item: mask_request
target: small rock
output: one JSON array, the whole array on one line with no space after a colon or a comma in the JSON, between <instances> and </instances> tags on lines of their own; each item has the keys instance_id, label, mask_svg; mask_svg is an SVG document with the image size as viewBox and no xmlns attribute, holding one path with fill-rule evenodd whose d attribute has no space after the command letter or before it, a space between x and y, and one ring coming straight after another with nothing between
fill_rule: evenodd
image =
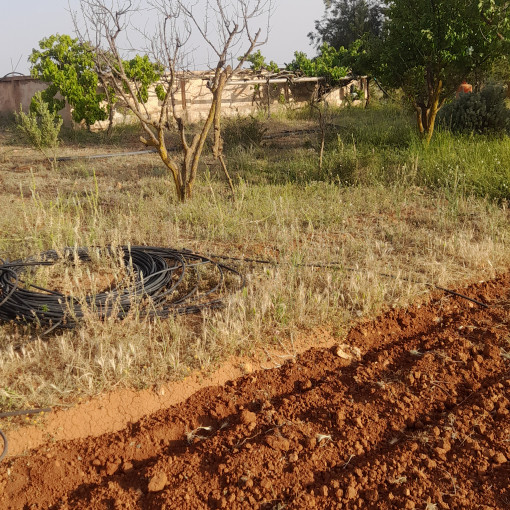
<instances>
[{"instance_id":1,"label":"small rock","mask_svg":"<svg viewBox=\"0 0 510 510\"><path fill-rule=\"evenodd\" d=\"M506 457L503 453L499 452L492 457L492 460L497 464L503 464L507 462L507 458Z\"/></svg>"},{"instance_id":2,"label":"small rock","mask_svg":"<svg viewBox=\"0 0 510 510\"><path fill-rule=\"evenodd\" d=\"M447 450L444 449L436 446L435 451L440 458L444 459L446 456Z\"/></svg>"},{"instance_id":3,"label":"small rock","mask_svg":"<svg viewBox=\"0 0 510 510\"><path fill-rule=\"evenodd\" d=\"M344 423L345 419L345 415L344 411L341 410L336 412L336 419L337 425L341 427Z\"/></svg>"},{"instance_id":4,"label":"small rock","mask_svg":"<svg viewBox=\"0 0 510 510\"><path fill-rule=\"evenodd\" d=\"M269 489L271 486L271 482L267 479L262 479L260 482L260 487L262 487L264 489Z\"/></svg>"},{"instance_id":5,"label":"small rock","mask_svg":"<svg viewBox=\"0 0 510 510\"><path fill-rule=\"evenodd\" d=\"M133 468L133 464L129 461L125 461L122 467L122 469L125 473Z\"/></svg>"},{"instance_id":6,"label":"small rock","mask_svg":"<svg viewBox=\"0 0 510 510\"><path fill-rule=\"evenodd\" d=\"M246 362L241 364L241 370L246 374L250 374L254 371L253 366L250 362Z\"/></svg>"},{"instance_id":7,"label":"small rock","mask_svg":"<svg viewBox=\"0 0 510 510\"><path fill-rule=\"evenodd\" d=\"M426 465L428 469L432 469L436 468L437 464L435 460L431 459L428 459L426 463Z\"/></svg>"},{"instance_id":8,"label":"small rock","mask_svg":"<svg viewBox=\"0 0 510 510\"><path fill-rule=\"evenodd\" d=\"M243 410L241 413L240 420L242 424L247 425L248 425L252 423L256 423L257 418L255 413L252 412L248 410Z\"/></svg>"},{"instance_id":9,"label":"small rock","mask_svg":"<svg viewBox=\"0 0 510 510\"><path fill-rule=\"evenodd\" d=\"M311 448L315 448L317 441L315 437L311 437L306 439L306 447Z\"/></svg>"},{"instance_id":10,"label":"small rock","mask_svg":"<svg viewBox=\"0 0 510 510\"><path fill-rule=\"evenodd\" d=\"M168 481L166 474L161 471L157 473L150 479L148 486L149 493L150 492L157 492L162 491L165 487Z\"/></svg>"},{"instance_id":11,"label":"small rock","mask_svg":"<svg viewBox=\"0 0 510 510\"><path fill-rule=\"evenodd\" d=\"M267 436L265 441L267 445L276 450L284 451L288 451L290 447L290 444L287 438L272 436Z\"/></svg>"},{"instance_id":12,"label":"small rock","mask_svg":"<svg viewBox=\"0 0 510 510\"><path fill-rule=\"evenodd\" d=\"M313 385L311 380L307 379L309 380L304 381L301 386L302 388L303 389L308 390L306 389L311 389Z\"/></svg>"},{"instance_id":13,"label":"small rock","mask_svg":"<svg viewBox=\"0 0 510 510\"><path fill-rule=\"evenodd\" d=\"M117 470L119 466L119 464L112 462L107 462L105 467L106 473L108 476L112 476Z\"/></svg>"},{"instance_id":14,"label":"small rock","mask_svg":"<svg viewBox=\"0 0 510 510\"><path fill-rule=\"evenodd\" d=\"M357 497L358 493L355 487L353 486L349 486L346 492L346 498L349 499L354 499Z\"/></svg>"},{"instance_id":15,"label":"small rock","mask_svg":"<svg viewBox=\"0 0 510 510\"><path fill-rule=\"evenodd\" d=\"M338 357L348 360L352 359L352 355L347 351L348 346L344 344L342 344L333 347L333 354Z\"/></svg>"}]
</instances>

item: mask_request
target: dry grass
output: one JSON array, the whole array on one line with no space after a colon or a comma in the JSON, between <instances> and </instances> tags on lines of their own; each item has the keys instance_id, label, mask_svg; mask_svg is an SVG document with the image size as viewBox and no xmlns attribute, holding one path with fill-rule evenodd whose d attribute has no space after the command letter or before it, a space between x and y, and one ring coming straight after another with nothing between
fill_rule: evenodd
<instances>
[{"instance_id":1,"label":"dry grass","mask_svg":"<svg viewBox=\"0 0 510 510\"><path fill-rule=\"evenodd\" d=\"M66 246L141 244L188 248L200 253L266 258L277 261L278 265L239 264L248 277L248 288L229 297L227 308L194 316L152 321L134 316L124 321L88 319L76 330L59 332L44 340L34 328L9 325L0 325L0 410L72 402L81 396L94 394L120 386L145 387L185 376L191 369L207 369L233 353L249 353L258 346L287 342L292 332L326 324L340 337L353 320L378 313L386 307L404 305L430 291L426 286L407 280L450 286L495 275L510 265L510 224L508 211L485 200L427 192L420 188L400 185L343 187L327 182L269 184L265 182L249 185L241 178L236 184L237 200L233 202L217 169L211 166L197 184L194 198L185 204L176 203L173 188L154 155L61 164L57 175L26 155L19 157L14 151L0 167L0 253L0 257L16 258ZM84 269L80 277L71 271L35 275L51 287L52 281L64 288L107 285L116 279L115 264L104 265L111 276L105 282L100 260L92 267L96 280ZM312 262L338 265L337 269L302 266ZM68 141L67 150L80 151Z\"/></svg>"}]
</instances>

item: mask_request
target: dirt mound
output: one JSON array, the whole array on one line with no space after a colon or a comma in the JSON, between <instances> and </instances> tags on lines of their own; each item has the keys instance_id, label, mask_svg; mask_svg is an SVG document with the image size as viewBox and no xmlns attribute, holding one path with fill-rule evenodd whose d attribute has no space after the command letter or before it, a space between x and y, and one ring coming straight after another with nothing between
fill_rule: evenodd
<instances>
[{"instance_id":1,"label":"dirt mound","mask_svg":"<svg viewBox=\"0 0 510 510\"><path fill-rule=\"evenodd\" d=\"M510 502L510 273L470 288L463 292L491 306L484 309L462 299L437 294L428 305L389 312L375 322L358 326L350 332L343 345L330 349L312 349L275 370L261 370L221 386L202 389L183 403L144 418L121 431L92 439L62 442L33 451L31 455L12 459L0 465L0 508L190 508L258 508L271 509L338 508L364 509L463 508L509 508Z\"/></svg>"}]
</instances>

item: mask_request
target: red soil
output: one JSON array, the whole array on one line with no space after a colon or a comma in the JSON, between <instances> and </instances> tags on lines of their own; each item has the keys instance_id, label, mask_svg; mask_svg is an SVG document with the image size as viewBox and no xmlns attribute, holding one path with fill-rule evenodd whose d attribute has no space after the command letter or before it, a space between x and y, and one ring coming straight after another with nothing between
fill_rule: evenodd
<instances>
[{"instance_id":1,"label":"red soil","mask_svg":"<svg viewBox=\"0 0 510 510\"><path fill-rule=\"evenodd\" d=\"M11 458L0 465L0 508L145 509L158 508L181 509L223 508L300 509L316 508L383 509L486 508L510 508L510 343L510 272L495 280L472 286L462 292L491 306L485 309L459 298L436 294L428 304L389 312L376 321L353 328L340 348L326 349L314 348L272 370L261 370L218 386L201 389L183 403L158 411L117 432L92 438L46 444L24 456Z\"/></svg>"}]
</instances>

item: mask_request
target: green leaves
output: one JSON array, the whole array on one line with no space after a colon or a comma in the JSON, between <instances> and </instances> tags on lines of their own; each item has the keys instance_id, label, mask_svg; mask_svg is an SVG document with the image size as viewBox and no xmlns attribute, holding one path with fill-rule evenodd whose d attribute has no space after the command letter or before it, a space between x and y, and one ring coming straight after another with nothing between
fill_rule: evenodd
<instances>
[{"instance_id":1,"label":"green leaves","mask_svg":"<svg viewBox=\"0 0 510 510\"><path fill-rule=\"evenodd\" d=\"M40 50L33 50L28 60L32 63L31 72L32 77L48 82L49 86L42 94L42 99L48 104L50 111L56 113L64 107L66 100L72 107L72 117L75 122L85 121L88 126L99 120L104 120L108 117L107 107L103 103L106 95L98 91L98 77L95 71L94 54L89 45L80 43L78 39L74 39L67 35L56 34L42 40L39 42ZM55 98L58 92L64 99Z\"/></svg>"},{"instance_id":2,"label":"green leaves","mask_svg":"<svg viewBox=\"0 0 510 510\"><path fill-rule=\"evenodd\" d=\"M98 60L96 52L88 45L66 35L57 34L41 40L39 44L40 50L34 49L29 59L32 64L31 75L35 78L48 82L49 86L42 94L42 98L48 105L50 111L56 113L65 107L65 100L72 106L72 119L78 123L83 121L89 126L108 117L109 110L117 100L112 87L107 83L101 84L107 88L108 95L101 89L97 66ZM138 101L145 103L149 97L149 87L161 78L163 71L163 66L151 62L147 56L136 55L133 59L122 62L125 74L135 91ZM160 99L164 98L163 86L158 86L156 93ZM128 93L128 83L124 81L124 90ZM119 73L119 69L110 70ZM56 98L58 93L62 98Z\"/></svg>"},{"instance_id":3,"label":"green leaves","mask_svg":"<svg viewBox=\"0 0 510 510\"><path fill-rule=\"evenodd\" d=\"M49 105L44 100L41 92L37 92L32 99L30 111L27 115L21 110L15 113L17 128L23 138L35 148L42 152L48 159L54 168L56 168L56 150L59 144L59 135L63 120L57 113L50 111Z\"/></svg>"},{"instance_id":4,"label":"green leaves","mask_svg":"<svg viewBox=\"0 0 510 510\"><path fill-rule=\"evenodd\" d=\"M146 103L149 97L149 87L160 79L164 70L161 65L150 61L147 55L141 56L137 55L132 59L127 61L123 61L124 72L129 80L134 86L136 90L136 95L139 102ZM159 84L156 88L156 94L160 100L164 100L164 88ZM128 84L124 82L124 86L126 93L128 90Z\"/></svg>"},{"instance_id":5,"label":"green leaves","mask_svg":"<svg viewBox=\"0 0 510 510\"><path fill-rule=\"evenodd\" d=\"M268 64L265 60L265 58L259 49L251 54L246 58L246 62L252 63L250 67L252 70L260 72L261 71L266 70L273 73L278 73L280 70L277 64L271 60ZM239 57L238 59L239 61L244 57Z\"/></svg>"},{"instance_id":6,"label":"green leaves","mask_svg":"<svg viewBox=\"0 0 510 510\"><path fill-rule=\"evenodd\" d=\"M350 73L347 65L352 55L349 50L342 47L337 50L325 42L320 49L319 55L310 60L304 52L294 52L295 59L287 66L288 70L301 72L304 76L317 77L324 77L329 83L333 85Z\"/></svg>"},{"instance_id":7,"label":"green leaves","mask_svg":"<svg viewBox=\"0 0 510 510\"><path fill-rule=\"evenodd\" d=\"M444 101L453 94L461 82L476 70L479 75L489 69L493 61L507 52L508 39L510 27L503 0L482 0L478 2L471 0L387 0L387 18L379 56L373 72L387 87L400 88L417 111L418 128L429 141L434 127L435 116Z\"/></svg>"},{"instance_id":8,"label":"green leaves","mask_svg":"<svg viewBox=\"0 0 510 510\"><path fill-rule=\"evenodd\" d=\"M405 0L388 0L388 4L386 29L381 60L377 74L389 86L402 87L409 96L420 101L424 101L432 82L441 79L444 85L443 98L454 92L461 80L473 70L482 71L503 49L501 36L508 22L494 15L497 10L496 1L483 0L478 3L471 0L415 0L411 3ZM422 80L415 80L419 72Z\"/></svg>"}]
</instances>

